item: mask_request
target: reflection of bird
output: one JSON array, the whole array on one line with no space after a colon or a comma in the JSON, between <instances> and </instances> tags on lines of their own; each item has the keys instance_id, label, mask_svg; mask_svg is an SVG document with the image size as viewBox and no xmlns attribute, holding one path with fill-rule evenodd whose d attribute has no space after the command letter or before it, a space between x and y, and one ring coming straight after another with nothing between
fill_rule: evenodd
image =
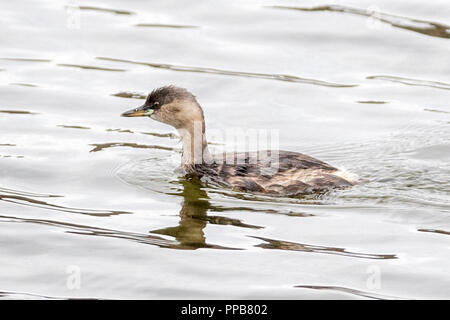
<instances>
[{"instance_id":1,"label":"reflection of bird","mask_svg":"<svg viewBox=\"0 0 450 320\"><path fill-rule=\"evenodd\" d=\"M180 134L183 145L182 165L187 175L196 176L207 182L231 188L240 191L286 196L297 196L310 193L326 191L331 188L339 188L351 186L355 183L343 177L339 170L321 161L300 153L274 150L255 152L232 153L213 155L209 154L205 133L205 124L203 111L195 97L185 89L172 86L168 86L154 90L147 98L143 106L123 113L122 116L131 117L148 116L153 119L170 125L176 128Z\"/></svg>"},{"instance_id":2,"label":"reflection of bird","mask_svg":"<svg viewBox=\"0 0 450 320\"><path fill-rule=\"evenodd\" d=\"M199 188L192 187L188 183L184 183L183 193L184 199L183 205L180 214L181 220L178 226L161 229L152 231L152 233L168 235L174 237L179 241L181 246L189 248L196 248L205 247L205 238L203 230L206 226L207 222L206 220L209 203L208 201L202 199L207 193Z\"/></svg>"},{"instance_id":3,"label":"reflection of bird","mask_svg":"<svg viewBox=\"0 0 450 320\"><path fill-rule=\"evenodd\" d=\"M178 226L165 228L151 231L150 233L166 235L174 237L180 244L171 246L172 248L183 249L211 248L220 249L235 249L206 243L204 229L208 223L222 225L231 225L239 227L258 229L262 227L242 223L240 220L221 216L208 216L207 214L209 209L226 211L224 209L216 208L210 204L208 196L205 190L201 189L201 187L195 179L183 179L181 183L183 187L182 195L184 199L180 213L180 221ZM236 208L230 208L229 210L236 210Z\"/></svg>"}]
</instances>

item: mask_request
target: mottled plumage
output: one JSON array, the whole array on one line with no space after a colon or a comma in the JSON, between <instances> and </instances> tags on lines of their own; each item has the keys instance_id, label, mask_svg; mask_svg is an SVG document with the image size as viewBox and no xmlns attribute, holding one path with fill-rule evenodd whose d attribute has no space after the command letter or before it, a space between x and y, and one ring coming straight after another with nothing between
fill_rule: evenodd
<instances>
[{"instance_id":1,"label":"mottled plumage","mask_svg":"<svg viewBox=\"0 0 450 320\"><path fill-rule=\"evenodd\" d=\"M259 152L252 152L215 155L211 156L217 161L211 164L198 164L194 166L194 173L205 182L231 188L237 191L260 193L283 196L297 196L319 192L323 192L333 188L342 188L351 186L354 184L339 175L339 170L319 160L300 153L285 151L277 151L278 157L274 156L274 161L268 163L265 157L258 157L258 155L266 154L270 160L271 151ZM234 163L225 163L221 160L226 156L235 159ZM241 159L238 165L236 159Z\"/></svg>"}]
</instances>

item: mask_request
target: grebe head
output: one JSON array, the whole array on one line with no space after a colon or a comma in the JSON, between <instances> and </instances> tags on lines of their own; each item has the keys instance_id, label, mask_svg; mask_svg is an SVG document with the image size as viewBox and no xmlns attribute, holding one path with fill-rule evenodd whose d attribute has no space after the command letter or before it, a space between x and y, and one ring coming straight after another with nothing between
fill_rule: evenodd
<instances>
[{"instance_id":1,"label":"grebe head","mask_svg":"<svg viewBox=\"0 0 450 320\"><path fill-rule=\"evenodd\" d=\"M133 109L122 114L125 117L136 117L147 116L158 121L175 127L178 131L183 143L182 163L188 174L196 171L193 165L213 161L208 151L205 133L205 125L203 111L196 99L195 96L185 89L173 86L167 86L153 90L148 96L145 103L140 107Z\"/></svg>"},{"instance_id":2,"label":"grebe head","mask_svg":"<svg viewBox=\"0 0 450 320\"><path fill-rule=\"evenodd\" d=\"M158 121L172 126L179 130L186 129L191 130L196 122L202 125L202 130L204 133L204 118L203 111L196 99L194 95L185 89L174 86L166 86L154 90L149 94L144 104L140 107L127 111L121 115L125 117L136 117L147 116Z\"/></svg>"}]
</instances>

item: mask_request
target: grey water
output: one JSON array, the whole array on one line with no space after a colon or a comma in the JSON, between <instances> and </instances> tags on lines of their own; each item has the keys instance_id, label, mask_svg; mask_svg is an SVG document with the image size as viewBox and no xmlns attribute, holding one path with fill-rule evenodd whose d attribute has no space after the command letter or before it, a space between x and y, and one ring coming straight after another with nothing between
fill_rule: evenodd
<instances>
[{"instance_id":1,"label":"grey water","mask_svg":"<svg viewBox=\"0 0 450 320\"><path fill-rule=\"evenodd\" d=\"M284 0L226 1L91 1L21 0L2 3L0 66L0 299L53 299L76 298L115 299L450 299L450 7L447 1L301 1ZM146 118L122 119L120 113L141 104L148 91L170 83L193 91L205 111L207 130L278 130L280 149L306 153L359 176L367 183L315 197L295 198L262 197L198 184L183 178L178 171L181 150L176 130ZM228 150L227 140L216 137L209 139L212 145Z\"/></svg>"}]
</instances>

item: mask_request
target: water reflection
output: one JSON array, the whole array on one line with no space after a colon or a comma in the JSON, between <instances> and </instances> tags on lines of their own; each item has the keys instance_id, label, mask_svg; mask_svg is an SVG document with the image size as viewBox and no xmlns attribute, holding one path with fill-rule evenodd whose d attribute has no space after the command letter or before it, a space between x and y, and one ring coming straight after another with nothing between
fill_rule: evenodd
<instances>
[{"instance_id":1,"label":"water reflection","mask_svg":"<svg viewBox=\"0 0 450 320\"><path fill-rule=\"evenodd\" d=\"M439 113L443 113L450 114L450 112L436 109L425 108L424 111L431 112Z\"/></svg>"},{"instance_id":2,"label":"water reflection","mask_svg":"<svg viewBox=\"0 0 450 320\"><path fill-rule=\"evenodd\" d=\"M112 96L120 97L125 98L143 99L146 99L147 97L147 95L139 93L123 91L124 92L120 92L112 94Z\"/></svg>"},{"instance_id":3,"label":"water reflection","mask_svg":"<svg viewBox=\"0 0 450 320\"><path fill-rule=\"evenodd\" d=\"M38 197L51 198L55 198L62 197L61 195L49 194L44 194L28 192L12 189L8 188L0 187L0 192L3 192L16 195L32 197Z\"/></svg>"},{"instance_id":4,"label":"water reflection","mask_svg":"<svg viewBox=\"0 0 450 320\"><path fill-rule=\"evenodd\" d=\"M204 230L208 223L222 225L229 225L251 229L263 229L264 227L244 223L240 220L221 216L208 215L208 212L214 211L218 212L244 210L249 210L248 208L228 207L218 206L211 204L210 199L199 180L195 179L183 179L179 181L183 187L182 192L177 194L183 196L183 202L180 214L180 221L178 225L174 227L169 227L151 231L151 233L169 236L177 239L178 245L170 247L180 249L214 248L219 249L238 249L236 248L227 248L215 245L208 244L205 237ZM252 238L261 240L264 242L254 246L265 249L272 249L331 254L357 258L370 259L397 259L397 256L393 254L372 254L357 252L351 252L344 248L330 247L291 242L284 241L249 235ZM253 211L265 212L268 210L263 210L253 209ZM297 217L306 217L311 215L294 215Z\"/></svg>"},{"instance_id":5,"label":"water reflection","mask_svg":"<svg viewBox=\"0 0 450 320\"><path fill-rule=\"evenodd\" d=\"M124 72L127 70L123 69L109 68L94 66L83 65L69 64L57 64L58 66L65 67L80 68L78 69L93 70L105 71L120 72Z\"/></svg>"},{"instance_id":6,"label":"water reflection","mask_svg":"<svg viewBox=\"0 0 450 320\"><path fill-rule=\"evenodd\" d=\"M117 128L115 129L106 129L107 132L127 133L133 134L136 133L140 134L153 136L161 138L180 139L180 137L173 133L166 133L146 132L136 132L129 129L125 129Z\"/></svg>"},{"instance_id":7,"label":"water reflection","mask_svg":"<svg viewBox=\"0 0 450 320\"><path fill-rule=\"evenodd\" d=\"M446 235L450 235L450 231L446 231L437 229L428 229L424 228L422 229L418 229L419 232L427 232L441 234Z\"/></svg>"},{"instance_id":8,"label":"water reflection","mask_svg":"<svg viewBox=\"0 0 450 320\"><path fill-rule=\"evenodd\" d=\"M172 240L168 240L161 237L127 231L127 232L112 229L102 228L92 226L70 223L60 221L43 219L23 218L12 216L0 216L0 220L11 222L30 223L51 226L65 229L65 232L73 234L92 236L105 237L128 240L135 241L140 243L154 245L165 248L176 247L177 243Z\"/></svg>"},{"instance_id":9,"label":"water reflection","mask_svg":"<svg viewBox=\"0 0 450 320\"><path fill-rule=\"evenodd\" d=\"M64 228L67 233L114 238L135 241L144 244L154 245L165 248L180 249L189 249L191 250L201 248L224 249L230 249L237 250L241 248L228 247L207 243L204 230L208 223L220 225L229 225L252 229L259 229L263 227L254 225L246 224L239 220L221 216L208 216L208 210L214 210L214 206L209 203L207 193L202 189L199 181L183 180L181 183L183 187L182 195L184 200L179 214L180 220L177 226L150 231L151 234L145 234L133 232L102 228L59 221L42 219L24 218L12 216L0 216L0 219L11 222L22 222L38 224ZM0 194L0 201L4 201L19 204L29 205L40 208L72 213L87 214L97 216L108 216L113 214L130 213L117 211L105 212L95 210L75 209L51 204L41 200L36 200L29 197L61 197L57 195L51 195L28 193L4 188L0 188L6 194ZM169 236L174 239L167 239L153 234Z\"/></svg>"},{"instance_id":10,"label":"water reflection","mask_svg":"<svg viewBox=\"0 0 450 320\"><path fill-rule=\"evenodd\" d=\"M117 142L113 142L111 143L91 144L90 145L95 147L89 152L98 152L103 150L106 149L114 147L128 147L142 149L157 149L171 151L176 151L176 149L170 147L166 147L157 145L148 145L132 143Z\"/></svg>"},{"instance_id":11,"label":"water reflection","mask_svg":"<svg viewBox=\"0 0 450 320\"><path fill-rule=\"evenodd\" d=\"M59 127L69 129L77 129L88 130L91 128L87 127L74 125L57 125L57 127Z\"/></svg>"},{"instance_id":12,"label":"water reflection","mask_svg":"<svg viewBox=\"0 0 450 320\"><path fill-rule=\"evenodd\" d=\"M27 299L31 299L36 300L36 299L49 300L60 300L65 298L59 297L53 297L42 295L28 293L18 292L4 291L0 291L0 298L5 298L19 300Z\"/></svg>"},{"instance_id":13,"label":"water reflection","mask_svg":"<svg viewBox=\"0 0 450 320\"><path fill-rule=\"evenodd\" d=\"M69 207L54 204L41 200L37 200L33 198L51 198L62 197L57 195L48 195L31 193L4 188L0 188L0 201L21 205L44 209L57 211L70 213L74 213L86 215L97 216L109 216L121 214L128 214L131 212L121 211L113 211L101 210L85 209Z\"/></svg>"},{"instance_id":14,"label":"water reflection","mask_svg":"<svg viewBox=\"0 0 450 320\"><path fill-rule=\"evenodd\" d=\"M254 209L239 207L226 207L212 204L207 193L198 179L190 179L184 178L178 181L182 188L180 192L171 194L184 197L179 215L180 219L176 226L153 230L146 234L90 226L52 220L15 217L11 216L0 216L1 219L11 222L23 222L47 225L64 228L69 233L85 235L115 238L134 241L144 244L154 245L165 248L192 250L202 248L235 250L244 249L224 246L208 243L204 231L208 224L245 228L249 230L257 230L265 227L245 223L240 220L222 216L210 215L209 212L220 212L245 210L269 213L273 213L274 210ZM31 193L5 188L0 188L0 201L69 213L85 214L93 216L108 216L132 212L114 211L106 211L65 207L33 198L56 198L62 196L56 195ZM372 254L357 252L351 252L344 248L330 247L291 242L266 238L253 235L247 236L264 241L254 246L264 249L273 249L338 255L356 258L373 259L397 259L395 254ZM312 215L296 215L292 217L308 217ZM173 239L167 239L159 235L171 237ZM423 229L421 231L432 232Z\"/></svg>"},{"instance_id":15,"label":"water reflection","mask_svg":"<svg viewBox=\"0 0 450 320\"><path fill-rule=\"evenodd\" d=\"M357 101L357 103L364 104L386 104L389 102L385 101L380 101L370 100L366 100L364 101Z\"/></svg>"},{"instance_id":16,"label":"water reflection","mask_svg":"<svg viewBox=\"0 0 450 320\"><path fill-rule=\"evenodd\" d=\"M267 249L275 249L293 251L302 251L306 252L319 253L339 255L358 258L373 259L397 259L397 256L393 254L372 254L353 252L348 251L344 248L330 247L314 245L284 241L277 240L260 237L252 236L254 238L259 239L265 242L256 246Z\"/></svg>"},{"instance_id":17,"label":"water reflection","mask_svg":"<svg viewBox=\"0 0 450 320\"><path fill-rule=\"evenodd\" d=\"M444 38L450 38L450 26L430 21L409 18L380 12L372 10L367 10L345 6L339 5L322 5L324 6L308 7L271 6L272 8L296 10L307 12L328 11L346 13L368 17L375 19L388 24L394 27L404 29L430 36Z\"/></svg>"},{"instance_id":18,"label":"water reflection","mask_svg":"<svg viewBox=\"0 0 450 320\"><path fill-rule=\"evenodd\" d=\"M142 27L159 28L163 28L182 29L186 29L199 28L199 26L187 25L182 25L164 24L156 24L144 23L140 23L135 25L137 27Z\"/></svg>"},{"instance_id":19,"label":"water reflection","mask_svg":"<svg viewBox=\"0 0 450 320\"><path fill-rule=\"evenodd\" d=\"M22 86L29 87L38 87L38 86L34 84L24 83L10 83L10 85Z\"/></svg>"},{"instance_id":20,"label":"water reflection","mask_svg":"<svg viewBox=\"0 0 450 320\"><path fill-rule=\"evenodd\" d=\"M328 87L336 87L340 88L355 87L358 85L352 84L343 84L335 83L314 79L304 78L296 76L283 74L273 74L259 73L236 71L218 69L214 68L196 67L177 65L145 62L141 62L123 59L104 57L98 57L96 59L117 62L128 63L140 65L145 65L153 68L164 69L181 72L187 72L200 73L215 74L251 78L269 79L274 80L310 84Z\"/></svg>"},{"instance_id":21,"label":"water reflection","mask_svg":"<svg viewBox=\"0 0 450 320\"><path fill-rule=\"evenodd\" d=\"M23 62L51 62L51 60L47 59L41 59L23 58L0 58L0 60L10 61Z\"/></svg>"},{"instance_id":22,"label":"water reflection","mask_svg":"<svg viewBox=\"0 0 450 320\"><path fill-rule=\"evenodd\" d=\"M20 110L0 110L0 113L12 114L21 115L34 115L38 113L26 111Z\"/></svg>"},{"instance_id":23,"label":"water reflection","mask_svg":"<svg viewBox=\"0 0 450 320\"><path fill-rule=\"evenodd\" d=\"M442 89L450 90L450 84L436 81L432 81L416 79L407 78L395 76L380 75L376 75L374 76L368 76L367 79L376 79L390 81L412 86L423 86L435 88Z\"/></svg>"},{"instance_id":24,"label":"water reflection","mask_svg":"<svg viewBox=\"0 0 450 320\"><path fill-rule=\"evenodd\" d=\"M210 203L206 191L202 189L200 181L185 179L181 181L183 188L181 195L184 199L180 213L180 221L178 226L165 228L151 231L151 233L170 236L176 239L180 243L176 248L183 249L212 248L231 249L238 249L236 248L227 248L220 246L208 244L204 233L204 229L208 224L229 225L253 229L259 229L263 227L243 223L239 220L221 216L209 216L207 211L215 209Z\"/></svg>"},{"instance_id":25,"label":"water reflection","mask_svg":"<svg viewBox=\"0 0 450 320\"><path fill-rule=\"evenodd\" d=\"M112 13L120 15L133 15L136 13L127 10L123 10L104 8L92 6L79 6L80 11L81 10L90 11L95 11L108 13Z\"/></svg>"},{"instance_id":26,"label":"water reflection","mask_svg":"<svg viewBox=\"0 0 450 320\"><path fill-rule=\"evenodd\" d=\"M335 286L328 286L306 285L298 285L294 287L297 288L309 289L318 290L328 290L333 291L340 292L356 296L379 300L392 299L401 299L401 298L390 296L381 295L376 293L363 291L345 287Z\"/></svg>"}]
</instances>

